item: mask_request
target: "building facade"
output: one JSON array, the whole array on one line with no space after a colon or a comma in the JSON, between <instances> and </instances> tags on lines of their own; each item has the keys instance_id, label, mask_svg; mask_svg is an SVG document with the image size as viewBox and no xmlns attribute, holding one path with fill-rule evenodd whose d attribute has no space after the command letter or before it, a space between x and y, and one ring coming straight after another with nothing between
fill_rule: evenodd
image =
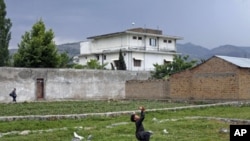
<instances>
[{"instance_id":1,"label":"building facade","mask_svg":"<svg viewBox=\"0 0 250 141\"><path fill-rule=\"evenodd\" d=\"M170 62L173 60L173 56L177 54L176 45L176 41L182 38L179 37L163 35L161 30L150 29L140 28L132 28L134 29L129 29L125 31L95 36L90 37L86 38L89 40L80 43L81 49L80 47L79 63L84 65L92 59L97 59L101 65L107 63L106 69L112 69L112 65L116 68L120 50L121 50L126 64L127 70L138 71L146 71L151 70L155 67L152 65L156 63L161 64Z\"/></svg>"}]
</instances>

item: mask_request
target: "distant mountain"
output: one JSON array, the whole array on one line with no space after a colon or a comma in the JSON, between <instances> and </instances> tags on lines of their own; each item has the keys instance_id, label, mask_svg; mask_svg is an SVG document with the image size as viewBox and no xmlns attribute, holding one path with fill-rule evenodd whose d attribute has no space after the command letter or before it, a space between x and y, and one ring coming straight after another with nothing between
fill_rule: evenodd
<instances>
[{"instance_id":1,"label":"distant mountain","mask_svg":"<svg viewBox=\"0 0 250 141\"><path fill-rule=\"evenodd\" d=\"M212 56L212 52L208 49L204 47L197 45L195 45L191 43L187 43L185 44L177 44L177 52L182 54L183 55L190 55L188 56L192 59L198 60L203 59L207 59L211 57Z\"/></svg>"},{"instance_id":2,"label":"distant mountain","mask_svg":"<svg viewBox=\"0 0 250 141\"><path fill-rule=\"evenodd\" d=\"M250 47L239 47L239 48L244 50L249 53L250 53Z\"/></svg>"},{"instance_id":3,"label":"distant mountain","mask_svg":"<svg viewBox=\"0 0 250 141\"><path fill-rule=\"evenodd\" d=\"M212 54L217 55L231 56L234 57L250 57L250 53L245 50L248 48L244 48L231 45L222 45L224 46L220 46L211 50Z\"/></svg>"},{"instance_id":4,"label":"distant mountain","mask_svg":"<svg viewBox=\"0 0 250 141\"><path fill-rule=\"evenodd\" d=\"M16 53L18 49L9 49L9 54L12 55Z\"/></svg>"},{"instance_id":5,"label":"distant mountain","mask_svg":"<svg viewBox=\"0 0 250 141\"><path fill-rule=\"evenodd\" d=\"M58 52L61 53L66 52L69 56L70 57L76 56L80 54L80 42L76 42L72 43L68 43L59 45L57 45ZM12 55L17 52L18 49L10 49L9 51L11 55Z\"/></svg>"},{"instance_id":6,"label":"distant mountain","mask_svg":"<svg viewBox=\"0 0 250 141\"><path fill-rule=\"evenodd\" d=\"M210 50L201 46L195 45L191 43L188 43L184 44L177 44L177 52L182 54L185 55L189 55L189 58L195 60L207 59L215 55L220 55L236 57L250 58L250 47L243 47L230 45L226 45L220 46Z\"/></svg>"},{"instance_id":7,"label":"distant mountain","mask_svg":"<svg viewBox=\"0 0 250 141\"><path fill-rule=\"evenodd\" d=\"M57 46L58 50L60 53L65 52L71 57L76 56L80 54L80 42L76 42L74 43L69 43L58 45Z\"/></svg>"}]
</instances>

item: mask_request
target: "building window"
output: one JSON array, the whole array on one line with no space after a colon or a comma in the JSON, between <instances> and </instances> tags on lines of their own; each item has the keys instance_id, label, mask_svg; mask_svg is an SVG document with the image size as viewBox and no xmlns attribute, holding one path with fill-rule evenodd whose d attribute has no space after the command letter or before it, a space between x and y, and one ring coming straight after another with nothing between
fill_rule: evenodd
<instances>
[{"instance_id":1,"label":"building window","mask_svg":"<svg viewBox=\"0 0 250 141\"><path fill-rule=\"evenodd\" d=\"M138 37L138 40L142 40L142 37Z\"/></svg>"},{"instance_id":2,"label":"building window","mask_svg":"<svg viewBox=\"0 0 250 141\"><path fill-rule=\"evenodd\" d=\"M150 46L156 46L156 39L154 38L150 38L149 43Z\"/></svg>"},{"instance_id":3,"label":"building window","mask_svg":"<svg viewBox=\"0 0 250 141\"><path fill-rule=\"evenodd\" d=\"M162 41L165 43L170 43L171 45L172 41L173 40L166 40L166 39Z\"/></svg>"},{"instance_id":4,"label":"building window","mask_svg":"<svg viewBox=\"0 0 250 141\"><path fill-rule=\"evenodd\" d=\"M96 59L99 60L99 55L96 55Z\"/></svg>"},{"instance_id":5,"label":"building window","mask_svg":"<svg viewBox=\"0 0 250 141\"><path fill-rule=\"evenodd\" d=\"M137 39L137 37L135 36L133 36L133 39Z\"/></svg>"},{"instance_id":6,"label":"building window","mask_svg":"<svg viewBox=\"0 0 250 141\"><path fill-rule=\"evenodd\" d=\"M134 65L136 67L140 67L141 65L141 60L135 59L133 59Z\"/></svg>"},{"instance_id":7,"label":"building window","mask_svg":"<svg viewBox=\"0 0 250 141\"><path fill-rule=\"evenodd\" d=\"M103 59L106 60L106 55L103 55Z\"/></svg>"},{"instance_id":8,"label":"building window","mask_svg":"<svg viewBox=\"0 0 250 141\"><path fill-rule=\"evenodd\" d=\"M165 58L164 60L164 64L170 64L171 62L166 60Z\"/></svg>"}]
</instances>

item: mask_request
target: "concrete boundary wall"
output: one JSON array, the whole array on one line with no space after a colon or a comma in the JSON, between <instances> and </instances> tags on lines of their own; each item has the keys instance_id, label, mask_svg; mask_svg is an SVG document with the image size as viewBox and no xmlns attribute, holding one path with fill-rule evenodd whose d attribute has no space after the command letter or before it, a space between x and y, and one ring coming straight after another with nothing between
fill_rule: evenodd
<instances>
[{"instance_id":1,"label":"concrete boundary wall","mask_svg":"<svg viewBox=\"0 0 250 141\"><path fill-rule=\"evenodd\" d=\"M42 100L68 100L75 99L73 100L82 99L86 100L109 99L125 99L125 84L127 80L147 80L150 76L150 72L123 71L101 70L87 70L65 69L42 69L22 68L18 68L0 67L0 102L11 102L12 98L8 95L15 87L17 90L17 102L31 101Z\"/></svg>"}]
</instances>

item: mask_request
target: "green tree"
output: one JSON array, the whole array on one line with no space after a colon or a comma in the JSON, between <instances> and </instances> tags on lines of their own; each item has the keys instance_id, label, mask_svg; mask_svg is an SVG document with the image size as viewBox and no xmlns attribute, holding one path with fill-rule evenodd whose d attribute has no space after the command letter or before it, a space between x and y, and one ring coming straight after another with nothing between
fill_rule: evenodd
<instances>
[{"instance_id":1,"label":"green tree","mask_svg":"<svg viewBox=\"0 0 250 141\"><path fill-rule=\"evenodd\" d=\"M124 60L124 56L122 55L122 51L120 50L119 54L119 58L118 63L117 70L126 70L126 64Z\"/></svg>"},{"instance_id":2,"label":"green tree","mask_svg":"<svg viewBox=\"0 0 250 141\"><path fill-rule=\"evenodd\" d=\"M11 34L10 30L12 25L11 20L8 18L6 18L6 14L7 14L6 10L6 6L4 0L0 0L0 66L4 66L9 65L9 52L8 48L9 46L9 42L11 38Z\"/></svg>"},{"instance_id":3,"label":"green tree","mask_svg":"<svg viewBox=\"0 0 250 141\"><path fill-rule=\"evenodd\" d=\"M84 69L84 66L80 64L73 64L72 68L77 69Z\"/></svg>"},{"instance_id":4,"label":"green tree","mask_svg":"<svg viewBox=\"0 0 250 141\"><path fill-rule=\"evenodd\" d=\"M52 29L49 29L47 32L44 22L40 20L34 24L30 32L26 32L22 37L22 41L21 42L18 46L19 47L18 51L14 56L14 66L19 67L25 67L44 68L52 68L59 67L62 62L60 62L60 54L57 53L57 49L55 44L53 40L54 36Z\"/></svg>"},{"instance_id":5,"label":"green tree","mask_svg":"<svg viewBox=\"0 0 250 141\"><path fill-rule=\"evenodd\" d=\"M206 62L206 59L200 59L200 63L199 61L200 64Z\"/></svg>"},{"instance_id":6,"label":"green tree","mask_svg":"<svg viewBox=\"0 0 250 141\"><path fill-rule=\"evenodd\" d=\"M101 65L98 61L99 60L91 59L92 60L88 61L86 65L84 65L84 68L87 69L105 69L105 68L107 64L107 63Z\"/></svg>"},{"instance_id":7,"label":"green tree","mask_svg":"<svg viewBox=\"0 0 250 141\"><path fill-rule=\"evenodd\" d=\"M153 78L160 79L169 77L171 74L190 68L192 67L198 62L194 60L188 61L189 56L187 56L175 55L172 62L167 64L160 65L158 64L154 64L154 71L151 71L151 77Z\"/></svg>"},{"instance_id":8,"label":"green tree","mask_svg":"<svg viewBox=\"0 0 250 141\"><path fill-rule=\"evenodd\" d=\"M61 68L65 68L70 67L70 63L72 60L68 55L66 52L64 52L60 54L60 59L59 63L60 61L59 66Z\"/></svg>"}]
</instances>

